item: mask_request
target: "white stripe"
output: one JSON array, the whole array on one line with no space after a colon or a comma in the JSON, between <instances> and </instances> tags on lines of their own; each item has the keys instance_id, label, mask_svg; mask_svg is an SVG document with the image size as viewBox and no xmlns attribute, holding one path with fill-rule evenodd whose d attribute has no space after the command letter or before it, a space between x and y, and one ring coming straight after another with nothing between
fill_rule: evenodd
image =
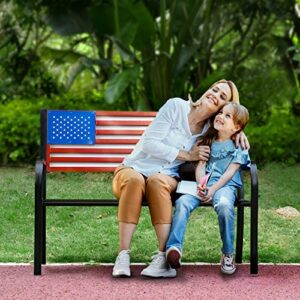
<instances>
[{"instance_id":1,"label":"white stripe","mask_svg":"<svg viewBox=\"0 0 300 300\"><path fill-rule=\"evenodd\" d=\"M50 157L84 157L110 157L108 158L115 157L123 158L127 155L125 154L99 154L79 153L74 154L72 153L52 153L51 152Z\"/></svg>"},{"instance_id":2,"label":"white stripe","mask_svg":"<svg viewBox=\"0 0 300 300\"><path fill-rule=\"evenodd\" d=\"M117 167L120 163L84 163L75 163L71 162L69 163L65 163L51 162L50 165L50 167L89 167L93 168L102 167Z\"/></svg>"},{"instance_id":3,"label":"white stripe","mask_svg":"<svg viewBox=\"0 0 300 300\"><path fill-rule=\"evenodd\" d=\"M97 115L96 120L100 120L119 121L151 121L155 118L153 117L139 117L131 116L127 117L121 116L98 116Z\"/></svg>"},{"instance_id":4,"label":"white stripe","mask_svg":"<svg viewBox=\"0 0 300 300\"><path fill-rule=\"evenodd\" d=\"M125 126L119 125L121 126L96 126L96 130L143 130L143 131L149 126Z\"/></svg>"},{"instance_id":5,"label":"white stripe","mask_svg":"<svg viewBox=\"0 0 300 300\"><path fill-rule=\"evenodd\" d=\"M96 145L51 145L51 148L78 148L87 149L91 148L96 149L105 149L109 148L120 149L126 148L127 149L133 149L133 145L119 144L108 144L100 145L94 144Z\"/></svg>"},{"instance_id":6,"label":"white stripe","mask_svg":"<svg viewBox=\"0 0 300 300\"><path fill-rule=\"evenodd\" d=\"M96 135L96 139L124 139L124 140L131 139L139 139L142 137L139 135Z\"/></svg>"}]
</instances>

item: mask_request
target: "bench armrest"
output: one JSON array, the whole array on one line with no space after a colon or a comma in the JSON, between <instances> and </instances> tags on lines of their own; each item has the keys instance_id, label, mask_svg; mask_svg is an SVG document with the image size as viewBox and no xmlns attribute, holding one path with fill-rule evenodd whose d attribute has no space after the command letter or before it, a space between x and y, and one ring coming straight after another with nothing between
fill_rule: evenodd
<instances>
[{"instance_id":1,"label":"bench armrest","mask_svg":"<svg viewBox=\"0 0 300 300\"><path fill-rule=\"evenodd\" d=\"M258 206L258 180L257 167L255 163L252 160L250 168L251 187L251 205L253 209L253 206Z\"/></svg>"},{"instance_id":2,"label":"bench armrest","mask_svg":"<svg viewBox=\"0 0 300 300\"><path fill-rule=\"evenodd\" d=\"M46 167L43 161L39 160L37 160L35 166L35 197L36 201L43 200L45 200L45 196L46 172Z\"/></svg>"}]
</instances>

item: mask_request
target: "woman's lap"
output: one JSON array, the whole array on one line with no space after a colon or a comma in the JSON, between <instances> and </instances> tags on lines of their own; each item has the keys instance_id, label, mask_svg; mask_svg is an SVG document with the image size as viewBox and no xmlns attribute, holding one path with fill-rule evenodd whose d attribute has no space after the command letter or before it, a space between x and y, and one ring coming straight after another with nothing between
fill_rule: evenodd
<instances>
[{"instance_id":1,"label":"woman's lap","mask_svg":"<svg viewBox=\"0 0 300 300\"><path fill-rule=\"evenodd\" d=\"M159 173L152 175L147 178L138 172L131 168L126 166L120 166L115 171L112 185L114 194L119 200L119 210L118 215L119 221L133 223L137 224L140 215L143 197L144 199L145 197L148 203L152 222L154 225L159 224L170 224L172 217L172 208L171 193L176 189L177 181L173 177Z\"/></svg>"}]
</instances>

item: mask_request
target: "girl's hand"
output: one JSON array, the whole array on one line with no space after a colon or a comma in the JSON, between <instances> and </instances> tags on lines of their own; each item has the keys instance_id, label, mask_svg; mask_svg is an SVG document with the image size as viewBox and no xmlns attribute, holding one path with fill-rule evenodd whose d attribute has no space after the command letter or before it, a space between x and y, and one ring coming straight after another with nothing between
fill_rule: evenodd
<instances>
[{"instance_id":1,"label":"girl's hand","mask_svg":"<svg viewBox=\"0 0 300 300\"><path fill-rule=\"evenodd\" d=\"M245 149L249 150L250 149L250 145L248 140L247 137L243 131L242 131L238 133L237 133L234 138L235 140L235 146L238 147L240 145L243 150Z\"/></svg>"},{"instance_id":2,"label":"girl's hand","mask_svg":"<svg viewBox=\"0 0 300 300\"><path fill-rule=\"evenodd\" d=\"M198 195L202 198L201 199L206 196L207 191L206 189L206 185L207 184L203 185L200 183L197 187L197 191Z\"/></svg>"},{"instance_id":3,"label":"girl's hand","mask_svg":"<svg viewBox=\"0 0 300 300\"><path fill-rule=\"evenodd\" d=\"M205 203L212 201L212 199L216 191L214 187L215 186L210 186L212 187L206 187L206 192L205 194L201 199L202 202Z\"/></svg>"}]
</instances>

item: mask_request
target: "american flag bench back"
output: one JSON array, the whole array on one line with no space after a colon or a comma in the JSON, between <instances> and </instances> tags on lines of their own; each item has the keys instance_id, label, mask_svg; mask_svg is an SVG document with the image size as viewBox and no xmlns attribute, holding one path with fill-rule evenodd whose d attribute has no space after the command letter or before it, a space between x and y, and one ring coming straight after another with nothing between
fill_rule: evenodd
<instances>
[{"instance_id":1,"label":"american flag bench back","mask_svg":"<svg viewBox=\"0 0 300 300\"><path fill-rule=\"evenodd\" d=\"M46 164L47 171L51 172L55 171L72 172L113 172L118 165L123 161L124 157L131 153L136 143L138 142L145 130L152 121L156 115L156 112L107 111L80 111L58 110L41 110L41 157Z\"/></svg>"}]
</instances>

